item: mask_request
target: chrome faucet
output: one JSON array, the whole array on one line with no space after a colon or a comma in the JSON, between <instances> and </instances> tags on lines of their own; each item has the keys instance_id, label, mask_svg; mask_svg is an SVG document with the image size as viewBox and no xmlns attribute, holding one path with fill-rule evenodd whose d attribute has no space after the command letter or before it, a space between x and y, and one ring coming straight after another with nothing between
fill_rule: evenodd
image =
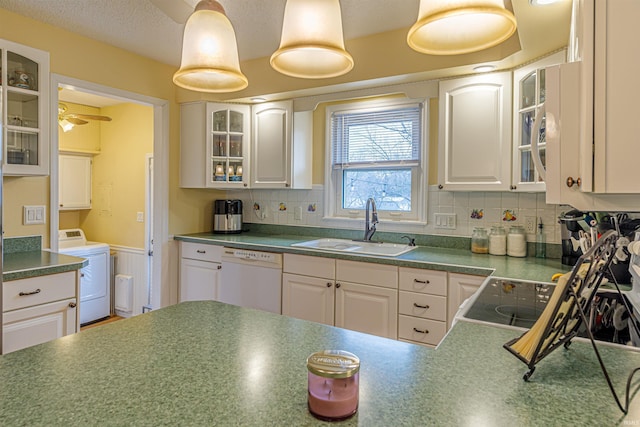
<instances>
[{"instance_id":1,"label":"chrome faucet","mask_svg":"<svg viewBox=\"0 0 640 427\"><path fill-rule=\"evenodd\" d=\"M373 198L369 198L366 203L365 222L365 227L364 236L363 240L370 241L376 230L376 224L378 223L378 219L375 201ZM370 206L371 208L371 219L370 216Z\"/></svg>"}]
</instances>

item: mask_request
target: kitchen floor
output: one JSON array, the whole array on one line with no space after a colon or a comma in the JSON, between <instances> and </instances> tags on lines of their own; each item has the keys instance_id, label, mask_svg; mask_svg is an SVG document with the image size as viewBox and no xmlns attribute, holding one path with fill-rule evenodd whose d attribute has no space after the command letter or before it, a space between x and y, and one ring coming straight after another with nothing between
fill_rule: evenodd
<instances>
[{"instance_id":1,"label":"kitchen floor","mask_svg":"<svg viewBox=\"0 0 640 427\"><path fill-rule=\"evenodd\" d=\"M89 324L90 325L81 326L80 330L82 331L88 329L98 326L99 326L116 321L124 319L123 317L117 316L112 316L108 318L95 323Z\"/></svg>"}]
</instances>

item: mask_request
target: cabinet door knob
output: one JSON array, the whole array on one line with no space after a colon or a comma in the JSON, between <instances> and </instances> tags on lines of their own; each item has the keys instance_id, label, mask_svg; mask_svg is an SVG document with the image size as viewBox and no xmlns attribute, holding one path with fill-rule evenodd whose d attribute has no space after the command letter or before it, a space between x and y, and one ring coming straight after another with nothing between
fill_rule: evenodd
<instances>
[{"instance_id":1,"label":"cabinet door knob","mask_svg":"<svg viewBox=\"0 0 640 427\"><path fill-rule=\"evenodd\" d=\"M222 269L222 265L218 265L217 268L218 270Z\"/></svg>"},{"instance_id":2,"label":"cabinet door knob","mask_svg":"<svg viewBox=\"0 0 640 427\"><path fill-rule=\"evenodd\" d=\"M332 285L332 283L331 282L327 282L326 286L329 287L333 286Z\"/></svg>"},{"instance_id":3,"label":"cabinet door knob","mask_svg":"<svg viewBox=\"0 0 640 427\"><path fill-rule=\"evenodd\" d=\"M568 177L566 180L566 184L569 188L573 187L574 184L578 186L579 188L581 185L581 179L579 176L575 181L573 177Z\"/></svg>"},{"instance_id":4,"label":"cabinet door knob","mask_svg":"<svg viewBox=\"0 0 640 427\"><path fill-rule=\"evenodd\" d=\"M516 190L517 188L517 186L515 185L511 185L510 188L512 190Z\"/></svg>"},{"instance_id":5,"label":"cabinet door knob","mask_svg":"<svg viewBox=\"0 0 640 427\"><path fill-rule=\"evenodd\" d=\"M430 308L429 305L420 305L414 302L414 304L413 302L414 307L424 309L428 309Z\"/></svg>"},{"instance_id":6,"label":"cabinet door knob","mask_svg":"<svg viewBox=\"0 0 640 427\"><path fill-rule=\"evenodd\" d=\"M336 283L335 287L336 285L336 288L340 288L341 286L341 284L340 283Z\"/></svg>"},{"instance_id":7,"label":"cabinet door knob","mask_svg":"<svg viewBox=\"0 0 640 427\"><path fill-rule=\"evenodd\" d=\"M438 187L438 189L443 189L444 188L442 184L439 184Z\"/></svg>"},{"instance_id":8,"label":"cabinet door knob","mask_svg":"<svg viewBox=\"0 0 640 427\"><path fill-rule=\"evenodd\" d=\"M428 334L429 332L429 331L425 329L426 330L421 330L414 327L413 326L413 330L418 333L424 334Z\"/></svg>"},{"instance_id":9,"label":"cabinet door knob","mask_svg":"<svg viewBox=\"0 0 640 427\"><path fill-rule=\"evenodd\" d=\"M67 305L71 308L75 308L77 305L77 303L73 302L71 302Z\"/></svg>"},{"instance_id":10,"label":"cabinet door knob","mask_svg":"<svg viewBox=\"0 0 640 427\"><path fill-rule=\"evenodd\" d=\"M19 296L27 296L37 294L41 292L41 289L37 288L39 289L37 289L33 291L23 292L24 291L19 292Z\"/></svg>"}]
</instances>

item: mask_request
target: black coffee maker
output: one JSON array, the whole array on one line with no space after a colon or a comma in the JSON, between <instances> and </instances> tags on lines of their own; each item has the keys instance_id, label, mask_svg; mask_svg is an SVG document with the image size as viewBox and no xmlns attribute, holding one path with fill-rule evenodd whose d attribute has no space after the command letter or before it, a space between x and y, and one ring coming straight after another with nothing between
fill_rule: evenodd
<instances>
[{"instance_id":1,"label":"black coffee maker","mask_svg":"<svg viewBox=\"0 0 640 427\"><path fill-rule=\"evenodd\" d=\"M561 225L562 264L571 266L575 265L578 259L583 253L580 246L580 237L579 232L584 230L580 222L580 221L584 222L585 213L577 210L572 210L562 214L559 218L559 222Z\"/></svg>"}]
</instances>

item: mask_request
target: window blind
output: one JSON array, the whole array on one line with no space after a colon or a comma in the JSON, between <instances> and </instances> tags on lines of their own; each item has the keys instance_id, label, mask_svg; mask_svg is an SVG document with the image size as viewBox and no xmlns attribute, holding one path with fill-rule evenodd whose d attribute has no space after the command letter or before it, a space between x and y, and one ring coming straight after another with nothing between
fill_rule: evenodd
<instances>
[{"instance_id":1,"label":"window blind","mask_svg":"<svg viewBox=\"0 0 640 427\"><path fill-rule=\"evenodd\" d=\"M419 164L422 120L422 104L408 105L395 108L389 108L379 111L355 111L333 112L331 119L332 164L334 168L344 168L369 165L382 167L399 166L415 166Z\"/></svg>"}]
</instances>

